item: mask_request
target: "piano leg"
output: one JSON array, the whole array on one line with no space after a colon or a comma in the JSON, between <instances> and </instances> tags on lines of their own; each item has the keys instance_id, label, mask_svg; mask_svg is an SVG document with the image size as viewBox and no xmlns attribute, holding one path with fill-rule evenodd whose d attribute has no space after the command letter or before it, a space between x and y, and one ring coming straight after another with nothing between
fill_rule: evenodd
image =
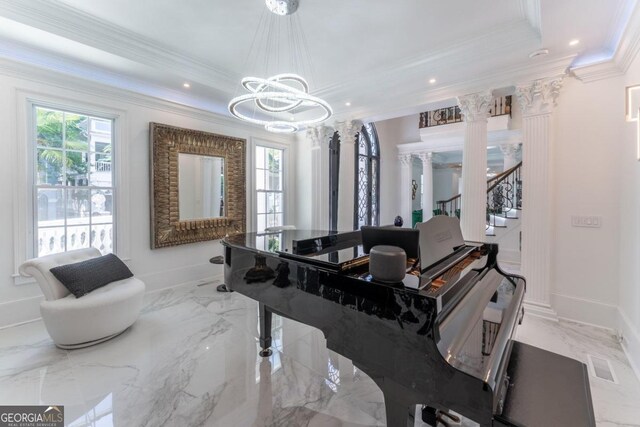
<instances>
[{"instance_id":1,"label":"piano leg","mask_svg":"<svg viewBox=\"0 0 640 427\"><path fill-rule=\"evenodd\" d=\"M387 395L384 396L385 404L387 427L414 427L415 423L415 416L414 414L416 405L410 405L389 399Z\"/></svg>"},{"instance_id":2,"label":"piano leg","mask_svg":"<svg viewBox=\"0 0 640 427\"><path fill-rule=\"evenodd\" d=\"M271 332L272 328L272 312L263 303L259 303L259 314L260 336L260 343L262 350L258 353L262 357L268 357L272 355L272 350L270 349L272 342Z\"/></svg>"}]
</instances>

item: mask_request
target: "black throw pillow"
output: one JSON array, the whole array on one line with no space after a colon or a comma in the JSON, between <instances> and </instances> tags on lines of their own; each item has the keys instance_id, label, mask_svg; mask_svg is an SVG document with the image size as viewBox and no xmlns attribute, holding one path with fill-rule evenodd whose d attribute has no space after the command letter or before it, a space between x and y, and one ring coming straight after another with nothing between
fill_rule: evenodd
<instances>
[{"instance_id":1,"label":"black throw pillow","mask_svg":"<svg viewBox=\"0 0 640 427\"><path fill-rule=\"evenodd\" d=\"M107 255L90 259L76 263L64 265L52 268L50 271L72 294L78 298L94 290L104 286L112 282L132 277L133 275L127 266L114 254L107 254Z\"/></svg>"}]
</instances>

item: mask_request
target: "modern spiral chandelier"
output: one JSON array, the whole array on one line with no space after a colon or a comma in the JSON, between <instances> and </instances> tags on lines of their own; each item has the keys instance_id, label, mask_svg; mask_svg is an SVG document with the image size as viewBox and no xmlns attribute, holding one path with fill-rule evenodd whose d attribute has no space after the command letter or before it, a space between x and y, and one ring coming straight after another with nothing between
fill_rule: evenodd
<instances>
[{"instance_id":1,"label":"modern spiral chandelier","mask_svg":"<svg viewBox=\"0 0 640 427\"><path fill-rule=\"evenodd\" d=\"M249 56L258 64L265 68L264 72L268 75L275 70L276 74L266 78L256 77L246 77L241 80L241 85L248 93L234 97L229 103L228 108L232 115L243 121L264 126L267 131L279 133L293 133L307 126L320 123L328 119L333 113L330 105L325 101L310 94L308 82L296 72L281 72L287 69L310 71L311 65L305 38L300 23L291 16L298 8L299 0L266 0L267 9L278 17L269 14L266 24L264 14L257 29ZM273 20L282 20L284 15L289 18L283 30L282 23ZM256 41L266 40L267 46L256 46ZM289 46L289 52L284 48Z\"/></svg>"}]
</instances>

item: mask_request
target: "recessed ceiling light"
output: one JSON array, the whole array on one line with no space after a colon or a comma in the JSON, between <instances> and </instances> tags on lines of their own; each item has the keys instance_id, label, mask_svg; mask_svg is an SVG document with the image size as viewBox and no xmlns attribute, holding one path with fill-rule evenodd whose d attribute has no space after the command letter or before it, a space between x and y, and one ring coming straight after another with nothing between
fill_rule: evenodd
<instances>
[{"instance_id":1,"label":"recessed ceiling light","mask_svg":"<svg viewBox=\"0 0 640 427\"><path fill-rule=\"evenodd\" d=\"M348 107L352 105L351 104L350 102L346 102L345 105L346 106Z\"/></svg>"},{"instance_id":2,"label":"recessed ceiling light","mask_svg":"<svg viewBox=\"0 0 640 427\"><path fill-rule=\"evenodd\" d=\"M436 83L436 79L435 78L431 78L429 81L430 84L432 84Z\"/></svg>"},{"instance_id":3,"label":"recessed ceiling light","mask_svg":"<svg viewBox=\"0 0 640 427\"><path fill-rule=\"evenodd\" d=\"M579 44L580 42L580 40L578 39L574 39L569 42L570 47L571 46L575 46Z\"/></svg>"},{"instance_id":4,"label":"recessed ceiling light","mask_svg":"<svg viewBox=\"0 0 640 427\"><path fill-rule=\"evenodd\" d=\"M190 88L190 84L188 82L184 82L186 83L183 83L183 87L188 88Z\"/></svg>"}]
</instances>

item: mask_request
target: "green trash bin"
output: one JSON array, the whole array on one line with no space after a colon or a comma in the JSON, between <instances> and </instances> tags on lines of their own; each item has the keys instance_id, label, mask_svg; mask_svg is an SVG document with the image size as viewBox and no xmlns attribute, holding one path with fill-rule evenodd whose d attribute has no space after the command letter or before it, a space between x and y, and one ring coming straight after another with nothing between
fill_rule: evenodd
<instances>
[{"instance_id":1,"label":"green trash bin","mask_svg":"<svg viewBox=\"0 0 640 427\"><path fill-rule=\"evenodd\" d=\"M423 213L422 209L418 210L414 210L412 213L412 228L415 228L415 225L423 220Z\"/></svg>"}]
</instances>

